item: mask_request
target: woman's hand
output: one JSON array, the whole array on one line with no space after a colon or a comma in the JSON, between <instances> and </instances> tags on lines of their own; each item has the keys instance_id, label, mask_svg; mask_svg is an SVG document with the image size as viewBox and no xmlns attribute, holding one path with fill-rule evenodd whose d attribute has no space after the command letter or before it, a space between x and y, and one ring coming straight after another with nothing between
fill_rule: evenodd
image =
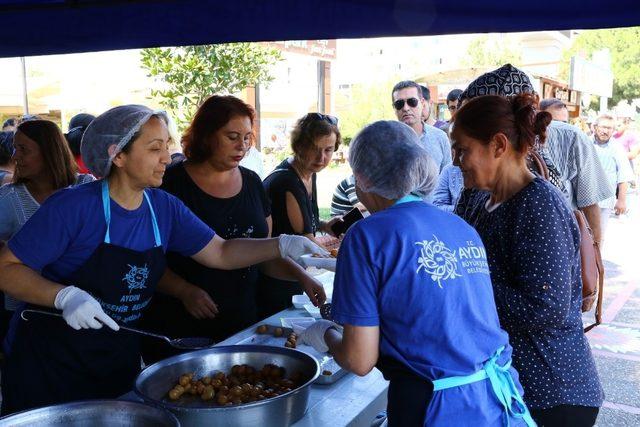
<instances>
[{"instance_id":1,"label":"woman's hand","mask_svg":"<svg viewBox=\"0 0 640 427\"><path fill-rule=\"evenodd\" d=\"M312 302L314 306L319 307L326 301L326 294L322 285L322 284L313 277L305 273L299 277L299 281L304 291Z\"/></svg>"},{"instance_id":2,"label":"woman's hand","mask_svg":"<svg viewBox=\"0 0 640 427\"><path fill-rule=\"evenodd\" d=\"M187 311L196 319L213 319L218 313L218 307L207 292L197 286L191 285L181 295L180 299Z\"/></svg>"}]
</instances>

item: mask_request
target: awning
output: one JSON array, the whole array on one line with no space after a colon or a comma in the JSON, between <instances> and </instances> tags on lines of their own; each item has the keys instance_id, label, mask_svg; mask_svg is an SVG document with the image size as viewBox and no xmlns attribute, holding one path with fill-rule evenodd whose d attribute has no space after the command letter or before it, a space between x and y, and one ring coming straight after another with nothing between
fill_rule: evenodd
<instances>
[{"instance_id":1,"label":"awning","mask_svg":"<svg viewBox=\"0 0 640 427\"><path fill-rule=\"evenodd\" d=\"M588 0L526 0L506 2L502 0L214 0L24 0L0 0L0 57L10 57L150 47L245 41L263 41L429 35L444 34L622 27L640 25L640 0L619 0L607 2Z\"/></svg>"}]
</instances>

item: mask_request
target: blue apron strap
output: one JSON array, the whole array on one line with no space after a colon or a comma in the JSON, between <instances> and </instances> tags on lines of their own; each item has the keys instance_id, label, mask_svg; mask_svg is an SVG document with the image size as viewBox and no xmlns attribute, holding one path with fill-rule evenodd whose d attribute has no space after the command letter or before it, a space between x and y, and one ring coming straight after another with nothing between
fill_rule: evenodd
<instances>
[{"instance_id":1,"label":"blue apron strap","mask_svg":"<svg viewBox=\"0 0 640 427\"><path fill-rule=\"evenodd\" d=\"M409 194L397 200L394 204L395 205L412 202L415 201L423 201L423 199L415 195L411 194Z\"/></svg>"},{"instance_id":2,"label":"blue apron strap","mask_svg":"<svg viewBox=\"0 0 640 427\"><path fill-rule=\"evenodd\" d=\"M102 192L101 190L105 221L107 226L104 239L104 243L110 244L110 220L111 216L110 207L110 199L108 183L106 177L102 182ZM151 214L152 223L155 243L155 247L160 247L162 244L158 225L155 212L146 191L143 192L143 193Z\"/></svg>"},{"instance_id":3,"label":"blue apron strap","mask_svg":"<svg viewBox=\"0 0 640 427\"><path fill-rule=\"evenodd\" d=\"M155 212L151 203L148 195L146 191L144 191L144 196L147 203L149 207L151 213L152 219L153 232L154 232L155 245L156 247L160 247L162 245L161 240L161 238Z\"/></svg>"},{"instance_id":4,"label":"blue apron strap","mask_svg":"<svg viewBox=\"0 0 640 427\"><path fill-rule=\"evenodd\" d=\"M527 426L534 427L537 425L531 416L529 411L525 403L516 387L509 370L511 366L511 360L503 366L497 365L497 359L504 347L501 347L492 358L487 361L484 365L484 371L486 371L489 380L494 393L503 406L506 413L517 418L522 418L525 422ZM509 426L509 418L507 415L507 420L506 425Z\"/></svg>"},{"instance_id":5,"label":"blue apron strap","mask_svg":"<svg viewBox=\"0 0 640 427\"><path fill-rule=\"evenodd\" d=\"M433 391L438 391L450 388L461 386L480 381L488 378L487 372L483 369L475 373L467 376L456 376L444 378L438 380L434 380L433 383L434 388Z\"/></svg>"},{"instance_id":6,"label":"blue apron strap","mask_svg":"<svg viewBox=\"0 0 640 427\"><path fill-rule=\"evenodd\" d=\"M506 426L510 426L509 417L511 415L517 418L522 418L528 427L535 427L536 423L531 416L527 407L515 385L512 377L509 371L511 364L510 360L503 366L497 365L497 359L505 348L501 346L488 361L484 363L483 369L473 374L466 376L459 376L444 378L432 381L434 388L434 392L450 388L469 384L483 380L488 378L494 393L502 405L506 414L505 421Z\"/></svg>"},{"instance_id":7,"label":"blue apron strap","mask_svg":"<svg viewBox=\"0 0 640 427\"><path fill-rule=\"evenodd\" d=\"M104 243L110 244L110 203L109 188L108 183L106 178L102 179L101 191L105 220L107 226L104 239Z\"/></svg>"}]
</instances>

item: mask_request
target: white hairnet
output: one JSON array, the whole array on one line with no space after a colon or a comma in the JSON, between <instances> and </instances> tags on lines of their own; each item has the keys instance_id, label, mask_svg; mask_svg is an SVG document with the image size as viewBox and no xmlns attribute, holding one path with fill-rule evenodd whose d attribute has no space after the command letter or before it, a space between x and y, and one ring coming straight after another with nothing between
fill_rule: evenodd
<instances>
[{"instance_id":1,"label":"white hairnet","mask_svg":"<svg viewBox=\"0 0 640 427\"><path fill-rule=\"evenodd\" d=\"M152 116L157 116L161 118L168 124L169 120L165 111L155 111L145 106L139 105L123 105L111 109L95 118L87 128L82 138L81 147L81 155L85 164L92 174L98 177L106 177L109 173L114 158L131 141L133 137ZM114 146L114 150L109 150L110 146Z\"/></svg>"},{"instance_id":2,"label":"white hairnet","mask_svg":"<svg viewBox=\"0 0 640 427\"><path fill-rule=\"evenodd\" d=\"M419 138L412 128L398 121L379 121L365 127L354 139L350 145L349 160L354 173L358 178L356 185L363 191L376 194L390 200L397 200L411 193L417 194L423 197L430 193L435 185L438 174L437 166L426 150L421 144Z\"/></svg>"}]
</instances>

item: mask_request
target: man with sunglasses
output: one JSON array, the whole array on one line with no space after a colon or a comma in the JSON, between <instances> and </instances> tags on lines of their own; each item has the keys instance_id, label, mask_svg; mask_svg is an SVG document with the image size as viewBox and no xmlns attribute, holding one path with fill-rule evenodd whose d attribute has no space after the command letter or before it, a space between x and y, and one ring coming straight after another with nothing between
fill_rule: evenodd
<instances>
[{"instance_id":1,"label":"man with sunglasses","mask_svg":"<svg viewBox=\"0 0 640 427\"><path fill-rule=\"evenodd\" d=\"M392 101L398 120L410 126L417 134L438 167L439 173L446 166L452 163L451 150L447 134L441 130L424 122L422 117L423 109L428 108L424 99L420 85L413 81L401 81L395 85L392 91Z\"/></svg>"}]
</instances>

